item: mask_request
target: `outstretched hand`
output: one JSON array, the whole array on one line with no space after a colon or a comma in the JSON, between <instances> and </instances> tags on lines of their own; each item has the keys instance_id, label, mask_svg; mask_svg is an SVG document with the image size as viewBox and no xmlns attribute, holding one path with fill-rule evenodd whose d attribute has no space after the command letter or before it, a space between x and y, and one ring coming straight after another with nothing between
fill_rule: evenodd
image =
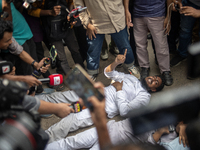
<instances>
[{"instance_id":1,"label":"outstretched hand","mask_svg":"<svg viewBox=\"0 0 200 150\"><path fill-rule=\"evenodd\" d=\"M60 108L57 110L59 110L55 115L61 118L63 118L69 115L69 114L74 112L74 109L70 107L68 107L72 104L63 103L59 103L56 105Z\"/></svg>"},{"instance_id":2,"label":"outstretched hand","mask_svg":"<svg viewBox=\"0 0 200 150\"><path fill-rule=\"evenodd\" d=\"M123 55L121 54L117 55L117 57L115 59L115 63L119 64L117 65L124 63L126 59L127 49L125 49L125 51Z\"/></svg>"},{"instance_id":3,"label":"outstretched hand","mask_svg":"<svg viewBox=\"0 0 200 150\"><path fill-rule=\"evenodd\" d=\"M91 113L91 116L93 121L96 127L97 126L101 124L99 123L105 123L107 122L105 110L105 99L104 99L101 101L100 101L94 96L92 96L88 98L88 100L91 104L92 103L94 109L93 110ZM105 90L104 89L104 87L102 83L100 82L98 82L94 84L94 88L98 88L101 91Z\"/></svg>"}]
</instances>

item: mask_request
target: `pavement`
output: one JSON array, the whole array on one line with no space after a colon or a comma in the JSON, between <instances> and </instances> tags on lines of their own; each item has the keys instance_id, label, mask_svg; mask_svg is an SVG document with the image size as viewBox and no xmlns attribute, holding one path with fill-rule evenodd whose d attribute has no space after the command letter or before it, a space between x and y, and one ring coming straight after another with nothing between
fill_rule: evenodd
<instances>
[{"instance_id":1,"label":"pavement","mask_svg":"<svg viewBox=\"0 0 200 150\"><path fill-rule=\"evenodd\" d=\"M179 65L171 68L171 71L174 81L173 85L169 86L165 86L163 90L161 92L153 93L152 92L151 102L154 100L157 95L158 94L171 90L178 89L184 86L188 86L198 82L200 81L200 77L193 80L191 80L187 79L187 61L188 60L184 61ZM104 68L114 61L115 57L115 56L110 53L109 52L109 56L108 60L105 61L101 60L100 63L99 74L96 81L100 81L106 86L108 86L110 84L111 80L106 78L104 75L103 70L104 72ZM148 48L150 64L150 75L158 75L160 74L158 65L156 65L152 47L151 42L152 41L148 40ZM59 121L61 119L57 117L53 115L54 116L52 116L48 118L42 118L41 122L41 126L43 129L47 129L52 125ZM70 67L73 67L74 63L71 57L71 55L66 46L65 48L67 57ZM90 127L85 127L87 128L79 129L79 130L68 134L68 136L74 135L87 129L92 128ZM126 68L123 65L122 67L115 69L122 72L128 73ZM112 118L117 121L122 120L123 118L119 116ZM107 43L111 42L110 41L110 36L108 35L106 35L106 40L108 41ZM45 56L48 56L48 51L45 47ZM50 69L50 73L55 73L55 68L54 70ZM67 86L63 91L66 90L68 90ZM174 55L170 55L171 59L173 56ZM44 85L43 87L45 88L46 86Z\"/></svg>"}]
</instances>

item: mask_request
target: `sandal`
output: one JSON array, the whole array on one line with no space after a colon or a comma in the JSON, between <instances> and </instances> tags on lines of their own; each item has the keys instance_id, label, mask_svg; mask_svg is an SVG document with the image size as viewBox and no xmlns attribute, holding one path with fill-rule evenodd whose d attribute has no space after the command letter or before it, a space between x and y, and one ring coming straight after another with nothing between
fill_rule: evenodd
<instances>
[{"instance_id":1,"label":"sandal","mask_svg":"<svg viewBox=\"0 0 200 150\"><path fill-rule=\"evenodd\" d=\"M61 91L65 89L65 87L63 83L61 84L53 87L57 90L55 91Z\"/></svg>"}]
</instances>

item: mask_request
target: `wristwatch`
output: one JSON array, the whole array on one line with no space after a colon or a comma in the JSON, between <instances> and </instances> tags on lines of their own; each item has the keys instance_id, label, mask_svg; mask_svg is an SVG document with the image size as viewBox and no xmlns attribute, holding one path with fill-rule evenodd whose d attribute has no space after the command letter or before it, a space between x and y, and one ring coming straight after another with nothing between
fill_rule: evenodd
<instances>
[{"instance_id":1,"label":"wristwatch","mask_svg":"<svg viewBox=\"0 0 200 150\"><path fill-rule=\"evenodd\" d=\"M34 63L37 61L34 60L31 64L31 65L34 69Z\"/></svg>"}]
</instances>

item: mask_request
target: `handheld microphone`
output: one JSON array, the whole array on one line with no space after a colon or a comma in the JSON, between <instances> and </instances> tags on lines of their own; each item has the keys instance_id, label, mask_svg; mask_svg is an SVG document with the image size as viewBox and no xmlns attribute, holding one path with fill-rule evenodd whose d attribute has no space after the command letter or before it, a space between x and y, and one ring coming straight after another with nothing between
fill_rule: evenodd
<instances>
[{"instance_id":1,"label":"handheld microphone","mask_svg":"<svg viewBox=\"0 0 200 150\"><path fill-rule=\"evenodd\" d=\"M10 61L0 61L0 75L2 75L10 73L12 71L13 65Z\"/></svg>"},{"instance_id":2,"label":"handheld microphone","mask_svg":"<svg viewBox=\"0 0 200 150\"><path fill-rule=\"evenodd\" d=\"M53 86L62 84L63 82L63 76L60 74L53 74L51 75L47 78L39 79L37 79L43 83L48 83Z\"/></svg>"}]
</instances>

